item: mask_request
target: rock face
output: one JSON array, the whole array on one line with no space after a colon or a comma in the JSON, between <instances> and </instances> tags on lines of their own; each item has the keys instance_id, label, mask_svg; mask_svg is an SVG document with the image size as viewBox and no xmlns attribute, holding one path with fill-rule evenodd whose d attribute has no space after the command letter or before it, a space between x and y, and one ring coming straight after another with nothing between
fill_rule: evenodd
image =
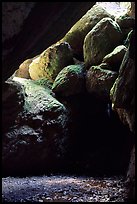
<instances>
[{"instance_id":1,"label":"rock face","mask_svg":"<svg viewBox=\"0 0 137 204\"><path fill-rule=\"evenodd\" d=\"M131 132L133 132L133 140L135 136L135 86L135 47L134 49L135 41L135 32L132 32L130 40L130 45L125 55L121 65L118 77L115 82L110 92L110 96L113 104L113 108L118 114L121 120L124 124L128 125ZM128 171L128 178L130 183L129 188L129 200L134 202L135 198L135 150L133 146L133 149L131 153L130 163Z\"/></svg>"},{"instance_id":2,"label":"rock face","mask_svg":"<svg viewBox=\"0 0 137 204\"><path fill-rule=\"evenodd\" d=\"M51 171L61 167L65 162L63 162L64 157L67 150L67 139L66 128L67 118L68 112L64 105L51 96L47 89L37 84L30 80L15 77L14 80L19 82L24 88L25 95L24 96L24 101L23 110L15 117L15 121L13 125L8 132L5 132L3 139L2 163L3 167L3 175L13 175L34 174L42 171L45 172ZM6 98L6 102L11 100L11 96ZM14 100L13 103L10 103L10 108L15 105ZM2 121L5 122L5 114Z\"/></svg>"},{"instance_id":3,"label":"rock face","mask_svg":"<svg viewBox=\"0 0 137 204\"><path fill-rule=\"evenodd\" d=\"M134 131L135 125L135 114L134 110L135 106L135 69L134 56L135 56L133 44L131 47L131 44L130 46L124 57L120 68L118 77L115 82L110 92L111 100L112 98L113 108L115 109L119 112L119 116L120 116L123 122L128 124L131 131ZM134 39L134 34L132 34L130 41L133 43ZM124 86L124 90L123 88Z\"/></svg>"},{"instance_id":4,"label":"rock face","mask_svg":"<svg viewBox=\"0 0 137 204\"><path fill-rule=\"evenodd\" d=\"M62 40L68 42L71 46L73 50L74 53L78 56L83 54L83 45L84 39L85 37L88 33L99 21L105 17L112 17L113 19L113 16L106 12L106 10L102 8L102 7L98 5L94 5L82 18L78 21L77 22L69 31L64 37Z\"/></svg>"},{"instance_id":5,"label":"rock face","mask_svg":"<svg viewBox=\"0 0 137 204\"><path fill-rule=\"evenodd\" d=\"M86 80L86 87L88 92L90 93L94 93L101 99L107 101L109 100L109 94L111 87L112 89L113 84L117 77L117 73L109 70L102 69L98 66L93 66L87 71Z\"/></svg>"},{"instance_id":6,"label":"rock face","mask_svg":"<svg viewBox=\"0 0 137 204\"><path fill-rule=\"evenodd\" d=\"M120 45L118 46L110 53L104 57L102 63L106 63L110 65L109 66L111 67L111 70L116 71L118 71L120 67L122 61L126 51L127 51L127 49L124 45Z\"/></svg>"},{"instance_id":7,"label":"rock face","mask_svg":"<svg viewBox=\"0 0 137 204\"><path fill-rule=\"evenodd\" d=\"M39 79L44 78L44 77L49 79L53 82L59 72L66 66L72 63L73 61L73 57L72 53L71 48L68 43L64 42L65 43L58 43L53 45L48 48L37 58L29 65L29 72L32 79L35 80Z\"/></svg>"},{"instance_id":8,"label":"rock face","mask_svg":"<svg viewBox=\"0 0 137 204\"><path fill-rule=\"evenodd\" d=\"M71 65L62 69L57 76L53 84L52 88L53 92L58 93L56 94L61 94L63 96L75 95L76 94L81 93L86 89L84 89L85 87L84 66L80 65Z\"/></svg>"},{"instance_id":9,"label":"rock face","mask_svg":"<svg viewBox=\"0 0 137 204\"><path fill-rule=\"evenodd\" d=\"M86 36L84 42L83 48L84 56L84 60L87 65L96 65L100 64L104 56L111 52L114 48L120 44L121 44L122 37L122 33L120 28L118 24L110 18L104 18L96 24L93 28Z\"/></svg>"}]
</instances>

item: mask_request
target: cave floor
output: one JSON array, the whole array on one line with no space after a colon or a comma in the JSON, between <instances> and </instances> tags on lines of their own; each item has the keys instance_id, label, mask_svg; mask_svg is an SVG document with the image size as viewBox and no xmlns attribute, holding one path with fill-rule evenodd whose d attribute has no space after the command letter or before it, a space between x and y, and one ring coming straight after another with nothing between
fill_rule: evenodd
<instances>
[{"instance_id":1,"label":"cave floor","mask_svg":"<svg viewBox=\"0 0 137 204\"><path fill-rule=\"evenodd\" d=\"M127 195L127 188L123 177L121 176L99 178L95 178L87 176L82 176L54 175L48 176L45 175L41 176L37 176L18 178L20 177L8 177L2 178L2 202L125 202Z\"/></svg>"}]
</instances>

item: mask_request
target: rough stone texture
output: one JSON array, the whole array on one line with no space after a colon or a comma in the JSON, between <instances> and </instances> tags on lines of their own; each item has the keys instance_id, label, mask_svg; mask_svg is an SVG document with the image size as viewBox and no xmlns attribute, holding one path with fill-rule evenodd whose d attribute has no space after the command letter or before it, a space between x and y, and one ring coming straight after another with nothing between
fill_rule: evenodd
<instances>
[{"instance_id":1,"label":"rough stone texture","mask_svg":"<svg viewBox=\"0 0 137 204\"><path fill-rule=\"evenodd\" d=\"M118 77L115 82L110 92L111 99L113 104L113 109L116 109L119 113L119 115L123 122L128 124L130 129L130 130L134 132L135 124L135 111L134 113L135 105L135 64L134 60L135 54L135 50L133 42L134 42L134 33L133 31L130 41L130 46L127 51L124 57L120 68ZM132 42L132 46L131 44Z\"/></svg>"},{"instance_id":2,"label":"rough stone texture","mask_svg":"<svg viewBox=\"0 0 137 204\"><path fill-rule=\"evenodd\" d=\"M110 53L104 57L102 62L105 63L109 64L109 65L111 68L111 70L116 71L120 70L119 69L124 56L127 50L127 49L124 45L120 45L118 46Z\"/></svg>"},{"instance_id":3,"label":"rough stone texture","mask_svg":"<svg viewBox=\"0 0 137 204\"><path fill-rule=\"evenodd\" d=\"M128 49L125 55L121 65L119 75L114 84L110 92L110 96L113 104L113 110L117 111L118 114L120 118L123 123L129 126L130 131L134 132L133 133L133 137L135 137L135 46L135 32L133 32L130 39L130 44ZM129 200L134 202L135 198L135 170L134 172L135 164L135 151L134 146L131 155L130 162L127 177L128 175L129 181Z\"/></svg>"},{"instance_id":4,"label":"rough stone texture","mask_svg":"<svg viewBox=\"0 0 137 204\"><path fill-rule=\"evenodd\" d=\"M96 24L93 28L86 36L84 40L83 50L84 54L84 60L87 65L97 65L101 63L104 56L111 52L115 47L121 44L122 38L122 33L120 28L118 24L110 18L104 18Z\"/></svg>"},{"instance_id":5,"label":"rough stone texture","mask_svg":"<svg viewBox=\"0 0 137 204\"><path fill-rule=\"evenodd\" d=\"M126 14L124 15L119 17L114 20L119 24L119 25L121 29L123 34L123 38L125 39L130 31L133 29L135 29L135 18L128 16L128 14Z\"/></svg>"},{"instance_id":6,"label":"rough stone texture","mask_svg":"<svg viewBox=\"0 0 137 204\"><path fill-rule=\"evenodd\" d=\"M85 83L84 70L84 66L80 65L71 65L62 69L57 76L53 84L52 88L53 92L58 93L56 94L61 94L63 96L67 96L76 94L81 93L85 90Z\"/></svg>"},{"instance_id":7,"label":"rough stone texture","mask_svg":"<svg viewBox=\"0 0 137 204\"><path fill-rule=\"evenodd\" d=\"M109 92L112 87L114 82L117 77L118 74L115 72L108 70L102 69L98 66L93 66L87 71L86 80L86 87L88 92L90 93L94 93L103 100L105 101L109 100Z\"/></svg>"},{"instance_id":8,"label":"rough stone texture","mask_svg":"<svg viewBox=\"0 0 137 204\"><path fill-rule=\"evenodd\" d=\"M18 70L16 71L15 76L18 77L29 79L30 79L29 68L29 66L33 60L34 59L28 59L26 60L20 65Z\"/></svg>"},{"instance_id":9,"label":"rough stone texture","mask_svg":"<svg viewBox=\"0 0 137 204\"><path fill-rule=\"evenodd\" d=\"M30 80L16 77L12 79L20 83L24 88L25 95L24 96L24 103L23 110L17 116L14 125L10 127L10 130L6 132L3 136L2 162L3 169L3 175L25 175L38 173L42 172L42 173L54 170L64 165L65 161L63 162L64 157L67 150L67 141L66 128L67 118L68 112L64 105L51 96L49 91L43 87ZM6 98L6 102L10 101L10 109L15 105L15 101L11 102L11 96Z\"/></svg>"},{"instance_id":10,"label":"rough stone texture","mask_svg":"<svg viewBox=\"0 0 137 204\"><path fill-rule=\"evenodd\" d=\"M44 78L44 77L49 79L53 82L59 72L66 66L72 63L73 61L73 57L71 48L69 44L65 42L63 43L57 43L51 46L41 53L39 57L34 60L33 61L29 66L29 72L32 79L35 80L39 79Z\"/></svg>"},{"instance_id":11,"label":"rough stone texture","mask_svg":"<svg viewBox=\"0 0 137 204\"><path fill-rule=\"evenodd\" d=\"M2 89L2 131L4 134L6 130L7 132L9 128L14 125L16 119L19 113L23 110L24 100L24 95L23 88L21 84L17 82L13 82L7 81L3 84Z\"/></svg>"},{"instance_id":12,"label":"rough stone texture","mask_svg":"<svg viewBox=\"0 0 137 204\"><path fill-rule=\"evenodd\" d=\"M88 33L99 21L105 17L112 17L113 19L113 16L106 12L106 10L102 8L102 7L98 5L94 5L78 22L74 25L64 37L62 40L68 42L71 46L73 50L74 53L79 56L79 55L82 56L83 54L83 45L84 39L85 37Z\"/></svg>"}]
</instances>

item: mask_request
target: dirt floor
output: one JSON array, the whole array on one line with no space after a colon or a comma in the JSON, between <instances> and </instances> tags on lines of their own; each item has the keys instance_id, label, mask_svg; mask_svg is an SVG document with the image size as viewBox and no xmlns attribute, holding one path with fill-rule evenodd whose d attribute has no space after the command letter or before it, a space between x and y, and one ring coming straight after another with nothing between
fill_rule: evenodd
<instances>
[{"instance_id":1,"label":"dirt floor","mask_svg":"<svg viewBox=\"0 0 137 204\"><path fill-rule=\"evenodd\" d=\"M126 186L122 177L104 178L98 178L78 176L55 175L51 176L47 176L43 176L35 177L16 178L12 177L7 177L2 179L2 202L125 202L127 194Z\"/></svg>"}]
</instances>

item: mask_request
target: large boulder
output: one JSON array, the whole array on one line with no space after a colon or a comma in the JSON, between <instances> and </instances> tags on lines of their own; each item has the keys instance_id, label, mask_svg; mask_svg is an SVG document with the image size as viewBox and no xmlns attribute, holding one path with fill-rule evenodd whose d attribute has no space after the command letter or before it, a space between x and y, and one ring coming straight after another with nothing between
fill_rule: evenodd
<instances>
[{"instance_id":1,"label":"large boulder","mask_svg":"<svg viewBox=\"0 0 137 204\"><path fill-rule=\"evenodd\" d=\"M119 69L124 56L127 50L127 49L124 45L120 45L118 46L110 53L103 58L102 63L106 63L110 65L109 66L111 67L111 70L116 71L120 70Z\"/></svg>"},{"instance_id":2,"label":"large boulder","mask_svg":"<svg viewBox=\"0 0 137 204\"><path fill-rule=\"evenodd\" d=\"M118 74L116 72L108 70L103 69L98 66L93 66L87 71L86 78L86 87L88 92L93 94L93 93L98 97L105 101L109 101L109 95L110 89L111 89L113 85L115 80L116 80Z\"/></svg>"},{"instance_id":3,"label":"large boulder","mask_svg":"<svg viewBox=\"0 0 137 204\"><path fill-rule=\"evenodd\" d=\"M29 66L29 71L30 77L34 80L40 79L45 77L46 78L50 79L53 82L59 72L66 66L72 64L73 60L73 58L72 51L70 45L66 42L62 42L64 43L57 43L51 46L41 53L40 56L33 60L33 61Z\"/></svg>"},{"instance_id":4,"label":"large boulder","mask_svg":"<svg viewBox=\"0 0 137 204\"><path fill-rule=\"evenodd\" d=\"M67 130L66 126L68 118L68 111L64 105L62 104L51 95L47 88L42 87L31 80L15 77L12 79L23 86L24 98L23 108L18 115L12 119L16 121L3 135L3 144L2 155L3 175L25 175L38 173L42 173L61 169L65 162L64 158L67 150ZM10 105L9 109L15 106L16 104L15 102L11 103L11 96L9 95L5 101L10 101ZM11 115L12 118L12 112Z\"/></svg>"},{"instance_id":5,"label":"large boulder","mask_svg":"<svg viewBox=\"0 0 137 204\"><path fill-rule=\"evenodd\" d=\"M120 28L118 24L110 18L104 18L98 22L93 28L86 36L84 40L83 50L84 54L84 60L87 65L99 65L102 61L103 57L109 53L112 52L115 47L121 44L122 38L122 33Z\"/></svg>"},{"instance_id":6,"label":"large boulder","mask_svg":"<svg viewBox=\"0 0 137 204\"><path fill-rule=\"evenodd\" d=\"M63 96L67 96L76 94L81 93L85 90L85 84L84 70L84 66L80 65L70 65L62 69L57 76L54 82L52 87L52 91Z\"/></svg>"},{"instance_id":7,"label":"large boulder","mask_svg":"<svg viewBox=\"0 0 137 204\"><path fill-rule=\"evenodd\" d=\"M95 5L75 24L74 25L68 32L64 37L62 40L64 43L64 41L68 42L71 46L75 55L80 56L83 54L83 45L84 39L85 37L88 33L99 21L105 17L112 17L113 19L113 16L111 15L104 9L100 6L99 5Z\"/></svg>"}]
</instances>

